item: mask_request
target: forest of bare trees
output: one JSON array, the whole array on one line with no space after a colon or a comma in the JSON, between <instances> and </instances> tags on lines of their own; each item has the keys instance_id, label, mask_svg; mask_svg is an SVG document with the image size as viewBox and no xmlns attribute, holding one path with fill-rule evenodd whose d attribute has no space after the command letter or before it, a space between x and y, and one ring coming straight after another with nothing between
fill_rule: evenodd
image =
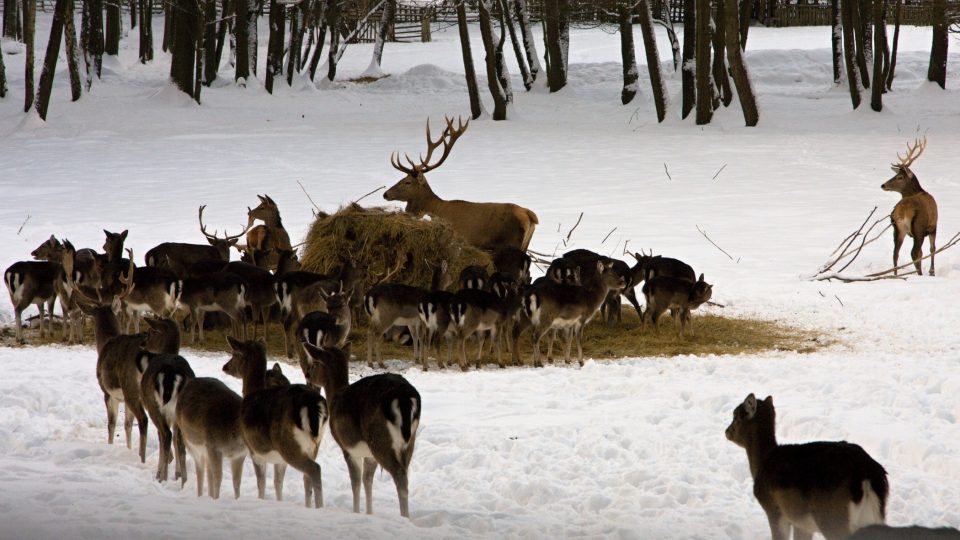
<instances>
[{"instance_id":1,"label":"forest of bare trees","mask_svg":"<svg viewBox=\"0 0 960 540\"><path fill-rule=\"evenodd\" d=\"M684 9L682 45L665 0L536 0L535 6L526 0L444 0L424 9L425 19L446 10L458 26L471 113L474 119L483 113L476 69L482 69L493 104L492 119L508 119L514 91L506 57L513 54L525 92L540 84L553 94L567 86L571 27L584 26L583 13L592 13L591 25L606 25L620 33L623 69L622 103L627 106L644 87L637 61L637 46L643 47L648 82L658 122L665 120L669 110L664 70L680 71L682 93L678 112L683 119L695 111L695 123L708 124L717 108L739 103L746 126L758 125L759 113L744 55L753 5L751 0L671 0ZM172 0L162 3L162 52L171 55L170 81L199 103L202 87L211 85L225 62L231 66L236 84L244 85L262 69L265 89L271 94L277 84L291 84L298 73L316 81L321 64L327 69L318 76L333 81L337 75L337 65L348 45L365 35L375 43L367 76L380 77L385 43L391 39L400 0ZM152 0L135 0L121 6L129 13L129 33L123 38L123 16L120 3L97 0L55 0L49 37L38 83L34 76L36 0L6 0L3 5L2 36L23 42L26 61L24 84L24 112L34 109L45 120L61 46L67 59L72 100L80 99L102 75L103 56L117 56L121 39L138 40L139 62L153 62L153 20L160 5ZM870 108L879 112L883 107L883 96L894 84L903 0L831 0L830 9L833 83L847 85L853 108L859 107L869 91ZM932 39L927 79L945 88L949 33L959 25L960 8L946 0L932 0ZM655 27L666 28L673 64L661 65ZM256 22L263 17L268 21L267 60L258 67L257 47L262 41ZM468 26L477 23L481 37L476 64ZM0 99L9 94L2 50L0 50ZM535 24L542 28L542 45L534 37ZM79 41L76 28L77 6L81 9ZM635 42L634 27L639 25L640 43ZM887 25L893 25L892 41L887 32Z\"/></svg>"}]
</instances>

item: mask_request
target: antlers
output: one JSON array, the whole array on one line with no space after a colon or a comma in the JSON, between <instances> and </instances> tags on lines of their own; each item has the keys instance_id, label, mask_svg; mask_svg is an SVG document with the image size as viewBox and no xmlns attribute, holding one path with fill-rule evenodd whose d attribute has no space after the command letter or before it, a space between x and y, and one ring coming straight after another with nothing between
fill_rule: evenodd
<instances>
[{"instance_id":1,"label":"antlers","mask_svg":"<svg viewBox=\"0 0 960 540\"><path fill-rule=\"evenodd\" d=\"M923 140L916 139L914 144L911 146L908 142L907 149L907 153L906 157L901 157L899 153L897 155L899 163L892 163L891 167L894 171L909 168L912 164L924 151L927 141L925 135Z\"/></svg>"},{"instance_id":2,"label":"antlers","mask_svg":"<svg viewBox=\"0 0 960 540\"><path fill-rule=\"evenodd\" d=\"M212 236L208 233L202 220L202 215L206 205L199 206L199 220L201 231L207 239L211 241L218 240L222 240L217 236L217 232L216 230ZM242 232L237 235L231 236L227 236L222 241L228 241L235 240L243 236L250 228L249 224Z\"/></svg>"},{"instance_id":3,"label":"antlers","mask_svg":"<svg viewBox=\"0 0 960 540\"><path fill-rule=\"evenodd\" d=\"M458 138L465 132L469 124L469 119L464 123L461 117L458 117L458 127L454 128L453 119L445 116L446 126L437 141L432 141L429 117L426 126L426 134L428 146L426 158L420 155L420 164L416 164L408 155L404 154L405 159L411 164L409 168L400 163L398 151L391 154L391 163L394 168L409 175L416 175L428 172L438 167L445 161ZM429 163L435 150L442 145L443 153L439 160L434 164Z\"/></svg>"}]
</instances>

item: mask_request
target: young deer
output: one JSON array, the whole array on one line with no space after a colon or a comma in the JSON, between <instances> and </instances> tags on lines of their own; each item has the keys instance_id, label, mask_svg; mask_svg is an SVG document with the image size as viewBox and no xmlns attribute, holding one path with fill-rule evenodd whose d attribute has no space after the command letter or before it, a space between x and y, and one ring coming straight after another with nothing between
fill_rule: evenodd
<instances>
[{"instance_id":1,"label":"young deer","mask_svg":"<svg viewBox=\"0 0 960 540\"><path fill-rule=\"evenodd\" d=\"M334 346L341 347L346 343L351 327L351 317L350 296L341 289L326 297L326 311L314 311L306 315L301 319L297 330L298 342L303 341L319 347L325 347Z\"/></svg>"},{"instance_id":2,"label":"young deer","mask_svg":"<svg viewBox=\"0 0 960 540\"><path fill-rule=\"evenodd\" d=\"M655 329L659 332L658 320L667 309L674 310L679 314L680 324L680 336L684 336L684 329L689 326L690 334L694 334L691 311L710 300L712 293L712 285L706 283L702 273L696 282L685 279L670 277L659 277L647 280L644 284L642 291L646 300L647 310L642 320L644 327L648 321L652 323Z\"/></svg>"},{"instance_id":3,"label":"young deer","mask_svg":"<svg viewBox=\"0 0 960 540\"><path fill-rule=\"evenodd\" d=\"M171 448L173 437L173 428L176 424L176 408L181 393L187 384L195 378L195 374L186 359L175 353L153 355L140 353L148 358L147 367L142 376L140 390L144 407L158 433L159 441L159 457L156 480L164 483L168 478L168 466L174 458ZM178 461L174 479L183 477L181 467L182 463Z\"/></svg>"},{"instance_id":4,"label":"young deer","mask_svg":"<svg viewBox=\"0 0 960 540\"><path fill-rule=\"evenodd\" d=\"M913 146L908 145L908 152L905 158L898 156L899 162L890 165L896 175L881 186L884 191L894 191L900 193L902 197L895 207L890 216L894 229L894 250L893 255L894 275L897 275L899 252L906 235L913 238L913 246L911 250L911 257L918 274L922 275L921 262L922 244L925 237L929 237L930 253L930 277L935 275L935 260L938 211L935 199L922 188L917 178L910 168L912 164L924 151L926 144L926 137L922 142L918 140Z\"/></svg>"},{"instance_id":5,"label":"young deer","mask_svg":"<svg viewBox=\"0 0 960 540\"><path fill-rule=\"evenodd\" d=\"M816 442L794 445L778 445L775 432L775 411L771 396L759 402L752 393L733 411L733 419L726 431L727 439L745 449L754 483L754 495L767 515L773 540L788 540L792 526L794 538L810 538L815 532L824 535L827 540L844 539L861 527L884 523L888 489L887 472L858 445L845 442Z\"/></svg>"},{"instance_id":6,"label":"young deer","mask_svg":"<svg viewBox=\"0 0 960 540\"><path fill-rule=\"evenodd\" d=\"M189 309L192 317L191 336L191 343L196 344L198 329L200 342L205 344L204 327L204 316L206 312L217 311L222 312L228 316L233 323L233 332L235 337L245 337L245 285L242 279L233 274L216 272L195 277L191 277L184 280L180 301L182 305Z\"/></svg>"},{"instance_id":7,"label":"young deer","mask_svg":"<svg viewBox=\"0 0 960 540\"><path fill-rule=\"evenodd\" d=\"M61 272L61 264L49 261L23 261L12 264L4 273L4 280L9 293L15 316L15 333L17 343L22 344L26 342L23 335L22 322L22 312L31 305L36 305L39 312L40 338L45 337L45 330L44 321L46 304L51 320L57 293L54 283L59 279ZM48 318L47 328L52 334L52 322Z\"/></svg>"},{"instance_id":8,"label":"young deer","mask_svg":"<svg viewBox=\"0 0 960 540\"><path fill-rule=\"evenodd\" d=\"M304 474L305 500L307 508L311 507L311 498L316 509L323 506L321 468L315 461L328 415L326 400L315 390L306 385L297 384L283 387L267 388L265 382L267 369L265 343L257 341L240 341L228 338L232 351L231 359L222 367L226 374L243 379L244 395L240 418L240 429L254 462L259 498L265 498L265 468L268 463L274 463L274 484L277 500L282 500L283 478L288 464Z\"/></svg>"},{"instance_id":9,"label":"young deer","mask_svg":"<svg viewBox=\"0 0 960 540\"><path fill-rule=\"evenodd\" d=\"M267 339L267 324L269 320L271 309L278 302L274 287L274 275L266 269L244 262L235 261L227 264L220 273L232 274L240 278L244 284L244 297L245 305L251 308L254 324L253 337L256 338L258 322L263 324L264 338Z\"/></svg>"},{"instance_id":10,"label":"young deer","mask_svg":"<svg viewBox=\"0 0 960 540\"><path fill-rule=\"evenodd\" d=\"M413 342L415 364L423 358L422 343L422 328L418 308L420 301L429 293L421 288L403 284L381 283L372 287L364 297L364 307L368 317L367 355L368 365L373 368L374 350L379 368L386 368L382 360L381 349L384 333L393 326L409 327Z\"/></svg>"},{"instance_id":11,"label":"young deer","mask_svg":"<svg viewBox=\"0 0 960 540\"><path fill-rule=\"evenodd\" d=\"M448 264L446 260L442 260L440 264L433 269L430 289L418 303L417 310L423 330L425 350L423 365L424 371L428 369L428 356L431 346L436 350L439 368L446 368L446 363L452 363L453 343L453 329L451 325L450 301L453 297L453 293L445 290L449 285ZM440 351L440 339L446 339L448 346L447 362L442 359Z\"/></svg>"},{"instance_id":12,"label":"young deer","mask_svg":"<svg viewBox=\"0 0 960 540\"><path fill-rule=\"evenodd\" d=\"M294 335L303 320L308 314L316 312L328 312L332 314L335 310L339 312L340 325L345 333L337 337L338 343L341 337L345 338L350 329L353 291L356 289L360 274L352 261L347 261L342 266L336 278L326 278L295 288L284 297L279 296L282 304L286 303L289 308L283 319L285 339L288 356L294 352L294 344L303 339ZM337 306L334 308L329 305L333 295L337 295ZM303 356L297 345L298 356ZM343 300L345 304L338 301Z\"/></svg>"},{"instance_id":13,"label":"young deer","mask_svg":"<svg viewBox=\"0 0 960 540\"><path fill-rule=\"evenodd\" d=\"M410 167L402 165L397 153L391 156L391 165L406 176L385 192L383 196L386 201L406 201L405 211L416 216L429 215L446 221L471 244L484 249L495 249L510 247L526 250L538 221L536 214L527 209L511 203L481 203L458 200L443 200L433 192L425 177L426 173L442 165L456 141L465 131L470 123L461 122L454 128L452 119L446 118L446 127L437 141L432 140L428 118L426 131L427 143L427 154L418 165L405 155ZM436 163L430 164L433 152L442 145L442 155Z\"/></svg>"},{"instance_id":14,"label":"young deer","mask_svg":"<svg viewBox=\"0 0 960 540\"><path fill-rule=\"evenodd\" d=\"M545 334L552 329L567 330L567 341L565 349L565 361L568 362L572 339L576 339L578 354L578 363L583 366L582 343L582 335L583 327L592 320L611 291L625 286L624 278L610 266L598 261L596 267L598 276L596 280L583 286L560 284L545 280L542 285L530 288L524 294L522 300L523 310L531 322L534 351L534 367L543 367L540 355L540 341Z\"/></svg>"},{"instance_id":15,"label":"young deer","mask_svg":"<svg viewBox=\"0 0 960 540\"><path fill-rule=\"evenodd\" d=\"M311 360L307 377L308 381L324 388L330 407L330 429L335 440L342 450L350 476L353 498L353 512L360 513L360 485L362 477L366 499L366 514L372 514L372 490L375 471L378 464L392 476L397 489L401 516L409 518L408 483L408 470L413 455L422 406L420 394L405 378L395 374L369 375L349 385L349 349L319 348L303 344Z\"/></svg>"},{"instance_id":16,"label":"young deer","mask_svg":"<svg viewBox=\"0 0 960 540\"><path fill-rule=\"evenodd\" d=\"M484 333L489 333L497 354L498 367L505 368L502 357L502 331L509 317L509 307L508 300L488 291L473 289L463 289L452 296L450 303L450 312L453 326L457 341L457 348L459 352L460 366L463 371L468 371L465 344L467 339L474 335L478 335L478 346L476 366L480 370L483 349Z\"/></svg>"},{"instance_id":17,"label":"young deer","mask_svg":"<svg viewBox=\"0 0 960 540\"><path fill-rule=\"evenodd\" d=\"M638 315L642 320L642 310L637 299L634 288L635 284L630 267L623 261L604 256L586 249L577 249L564 254L562 258L572 260L580 270L580 280L585 281L595 279L596 262L600 261L610 266L625 279L625 288L611 291L601 308L601 315L608 326L612 326L621 322L621 296L625 296L635 309Z\"/></svg>"},{"instance_id":18,"label":"young deer","mask_svg":"<svg viewBox=\"0 0 960 540\"><path fill-rule=\"evenodd\" d=\"M136 268L133 277L135 285L134 289L124 302L124 309L127 321L126 328L128 333L133 325L134 332L139 332L142 313L149 312L158 317L171 317L178 307L178 303L182 293L183 282L172 271L165 268L145 266Z\"/></svg>"}]
</instances>

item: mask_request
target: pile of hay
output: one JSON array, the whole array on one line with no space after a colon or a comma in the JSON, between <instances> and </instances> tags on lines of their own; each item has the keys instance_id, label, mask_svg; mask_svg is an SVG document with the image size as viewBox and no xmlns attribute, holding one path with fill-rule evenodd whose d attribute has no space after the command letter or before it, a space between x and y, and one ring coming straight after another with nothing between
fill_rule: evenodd
<instances>
[{"instance_id":1,"label":"pile of hay","mask_svg":"<svg viewBox=\"0 0 960 540\"><path fill-rule=\"evenodd\" d=\"M301 260L303 270L330 274L347 258L352 258L362 275L359 290L365 292L374 283L400 264L401 268L388 281L429 288L433 269L446 259L448 266L448 276L455 281L463 268L470 265L484 265L492 268L490 254L469 244L444 221L419 219L401 212L389 211L383 208L365 208L353 204L342 208L332 215L321 215L312 223L306 239Z\"/></svg>"}]
</instances>

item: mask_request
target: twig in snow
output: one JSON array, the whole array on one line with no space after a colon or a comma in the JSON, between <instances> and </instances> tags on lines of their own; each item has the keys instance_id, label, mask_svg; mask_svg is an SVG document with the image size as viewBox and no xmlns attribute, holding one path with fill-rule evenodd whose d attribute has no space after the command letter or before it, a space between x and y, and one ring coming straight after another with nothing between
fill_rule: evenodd
<instances>
[{"instance_id":1,"label":"twig in snow","mask_svg":"<svg viewBox=\"0 0 960 540\"><path fill-rule=\"evenodd\" d=\"M358 199L354 201L353 200L353 204L357 204L357 203L370 195L371 195L381 190L386 189L386 186L381 186L364 195Z\"/></svg>"},{"instance_id":2,"label":"twig in snow","mask_svg":"<svg viewBox=\"0 0 960 540\"><path fill-rule=\"evenodd\" d=\"M716 179L725 168L727 166L726 162L717 172L712 178L714 180Z\"/></svg>"},{"instance_id":3,"label":"twig in snow","mask_svg":"<svg viewBox=\"0 0 960 540\"><path fill-rule=\"evenodd\" d=\"M27 223L30 219L31 215L28 214L25 219L22 223L18 230L16 234L19 236Z\"/></svg>"},{"instance_id":4,"label":"twig in snow","mask_svg":"<svg viewBox=\"0 0 960 540\"><path fill-rule=\"evenodd\" d=\"M627 255L628 253L628 245L630 240L628 238L624 244L622 255Z\"/></svg>"},{"instance_id":5,"label":"twig in snow","mask_svg":"<svg viewBox=\"0 0 960 540\"><path fill-rule=\"evenodd\" d=\"M837 299L837 301L840 303L841 307L845 307L841 299L836 295L833 296Z\"/></svg>"},{"instance_id":6,"label":"twig in snow","mask_svg":"<svg viewBox=\"0 0 960 540\"><path fill-rule=\"evenodd\" d=\"M890 278L896 276L887 276L896 270L900 270L914 265L915 262L921 262L952 247L958 243L960 243L960 233L956 233L945 245L933 252L919 259L919 261L911 261L895 268L891 268L884 271L866 275L869 278Z\"/></svg>"},{"instance_id":7,"label":"twig in snow","mask_svg":"<svg viewBox=\"0 0 960 540\"><path fill-rule=\"evenodd\" d=\"M696 227L699 232L713 245L719 250L731 259L729 260L734 260L734 258L727 252L718 245L711 239L709 237L698 225ZM737 263L739 260L737 258Z\"/></svg>"},{"instance_id":8,"label":"twig in snow","mask_svg":"<svg viewBox=\"0 0 960 540\"><path fill-rule=\"evenodd\" d=\"M302 183L298 179L297 181L298 185L300 186L305 195L314 207L315 209L315 213L321 213L322 211L309 194Z\"/></svg>"},{"instance_id":9,"label":"twig in snow","mask_svg":"<svg viewBox=\"0 0 960 540\"><path fill-rule=\"evenodd\" d=\"M669 172L667 166L667 165L664 161L663 165L664 165L665 172L668 178L668 179L672 181L672 177Z\"/></svg>"},{"instance_id":10,"label":"twig in snow","mask_svg":"<svg viewBox=\"0 0 960 540\"><path fill-rule=\"evenodd\" d=\"M604 238L601 243L602 244L616 231L617 227L614 227Z\"/></svg>"},{"instance_id":11,"label":"twig in snow","mask_svg":"<svg viewBox=\"0 0 960 540\"><path fill-rule=\"evenodd\" d=\"M717 303L712 301L708 301L707 304L716 307L723 308L727 307L725 305Z\"/></svg>"},{"instance_id":12,"label":"twig in snow","mask_svg":"<svg viewBox=\"0 0 960 540\"><path fill-rule=\"evenodd\" d=\"M570 230L563 241L564 246L566 247L567 243L570 239L575 229L577 228L581 221L583 216L583 212L581 212L575 224Z\"/></svg>"}]
</instances>

